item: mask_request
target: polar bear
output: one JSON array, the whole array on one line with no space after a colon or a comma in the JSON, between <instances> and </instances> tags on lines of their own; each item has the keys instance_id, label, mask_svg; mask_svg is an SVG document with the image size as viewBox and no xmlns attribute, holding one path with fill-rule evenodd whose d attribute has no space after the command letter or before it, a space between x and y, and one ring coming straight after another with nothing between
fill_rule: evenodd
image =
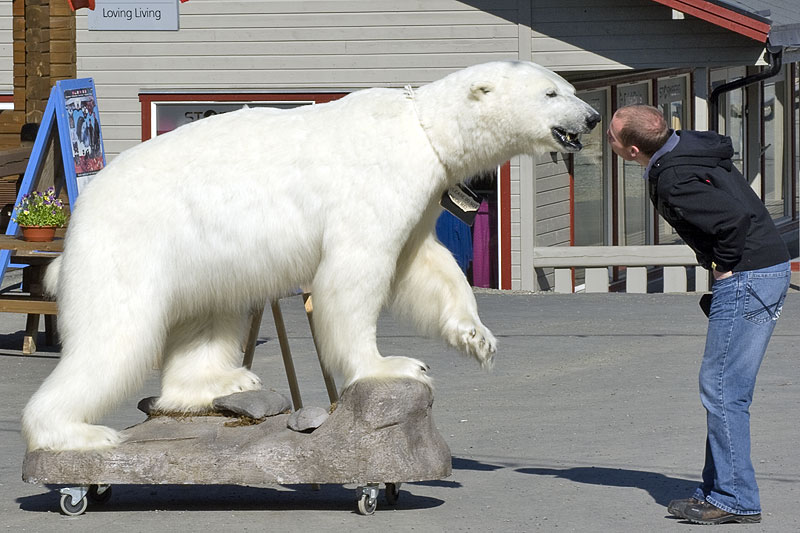
<instances>
[{"instance_id":1,"label":"polar bear","mask_svg":"<svg viewBox=\"0 0 800 533\"><path fill-rule=\"evenodd\" d=\"M428 382L427 364L409 357L383 357L376 347L376 320L384 305L417 326L421 333L436 336L488 367L496 351L495 337L480 321L473 292L449 251L436 241L433 232L443 192L467 177L492 168L518 154L548 151L575 152L581 148L578 134L590 131L600 119L597 112L575 96L573 87L559 76L534 63L509 61L472 66L417 89L376 88L357 91L335 102L286 110L251 108L206 118L140 144L115 157L80 193L66 235L64 252L47 272L46 284L58 298L62 359L24 408L22 424L28 450L98 449L115 445L123 438L115 429L92 424L142 385L149 370L158 363L163 371L158 409L190 413L206 409L215 397L261 387L260 377L241 366L241 344L249 311L302 286L312 288L315 326L324 367L347 385L366 377L406 377Z\"/></svg>"}]
</instances>

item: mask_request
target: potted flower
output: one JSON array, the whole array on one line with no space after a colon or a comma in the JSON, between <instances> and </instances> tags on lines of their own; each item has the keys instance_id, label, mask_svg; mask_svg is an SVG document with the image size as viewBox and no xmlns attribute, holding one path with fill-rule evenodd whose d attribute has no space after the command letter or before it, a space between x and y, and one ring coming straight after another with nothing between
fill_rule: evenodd
<instances>
[{"instance_id":1,"label":"potted flower","mask_svg":"<svg viewBox=\"0 0 800 533\"><path fill-rule=\"evenodd\" d=\"M22 228L23 238L27 241L41 242L53 240L56 229L64 226L68 218L64 208L63 202L56 197L54 187L50 187L44 192L35 191L24 195L20 201L15 207L14 212L15 221Z\"/></svg>"}]
</instances>

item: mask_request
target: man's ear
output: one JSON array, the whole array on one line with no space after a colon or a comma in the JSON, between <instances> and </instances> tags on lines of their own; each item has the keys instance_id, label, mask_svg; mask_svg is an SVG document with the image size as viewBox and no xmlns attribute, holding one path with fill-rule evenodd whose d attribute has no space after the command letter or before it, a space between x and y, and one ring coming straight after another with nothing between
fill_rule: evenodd
<instances>
[{"instance_id":1,"label":"man's ear","mask_svg":"<svg viewBox=\"0 0 800 533\"><path fill-rule=\"evenodd\" d=\"M631 156L632 160L636 158L640 152L640 150L635 146L630 146L629 148L629 152Z\"/></svg>"},{"instance_id":2,"label":"man's ear","mask_svg":"<svg viewBox=\"0 0 800 533\"><path fill-rule=\"evenodd\" d=\"M479 81L471 84L470 89L470 97L476 100L479 100L494 90L494 86L491 82L485 81Z\"/></svg>"}]
</instances>

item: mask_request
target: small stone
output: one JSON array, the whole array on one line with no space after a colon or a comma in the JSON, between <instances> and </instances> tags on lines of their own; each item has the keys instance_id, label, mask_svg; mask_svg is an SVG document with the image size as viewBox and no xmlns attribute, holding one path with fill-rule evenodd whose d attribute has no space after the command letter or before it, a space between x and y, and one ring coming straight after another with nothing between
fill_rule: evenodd
<instances>
[{"instance_id":1,"label":"small stone","mask_svg":"<svg viewBox=\"0 0 800 533\"><path fill-rule=\"evenodd\" d=\"M226 396L215 398L212 405L215 410L230 412L255 419L259 419L283 413L291 410L291 404L285 396L279 393L272 391L246 391L244 392L236 393Z\"/></svg>"},{"instance_id":2,"label":"small stone","mask_svg":"<svg viewBox=\"0 0 800 533\"><path fill-rule=\"evenodd\" d=\"M292 430L299 432L310 432L321 426L329 416L328 411L320 407L315 407L305 407L291 414L287 422L287 427Z\"/></svg>"}]
</instances>

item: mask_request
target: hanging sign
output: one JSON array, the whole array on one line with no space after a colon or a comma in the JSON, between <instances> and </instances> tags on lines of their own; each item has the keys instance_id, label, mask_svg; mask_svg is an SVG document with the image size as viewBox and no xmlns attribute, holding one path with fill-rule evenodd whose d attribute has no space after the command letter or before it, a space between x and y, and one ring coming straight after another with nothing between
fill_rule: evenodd
<instances>
[{"instance_id":1,"label":"hanging sign","mask_svg":"<svg viewBox=\"0 0 800 533\"><path fill-rule=\"evenodd\" d=\"M124 31L175 31L179 29L179 17L178 0L143 0L139 1L121 0L96 0L94 10L88 12L88 29L92 31L101 30Z\"/></svg>"}]
</instances>

